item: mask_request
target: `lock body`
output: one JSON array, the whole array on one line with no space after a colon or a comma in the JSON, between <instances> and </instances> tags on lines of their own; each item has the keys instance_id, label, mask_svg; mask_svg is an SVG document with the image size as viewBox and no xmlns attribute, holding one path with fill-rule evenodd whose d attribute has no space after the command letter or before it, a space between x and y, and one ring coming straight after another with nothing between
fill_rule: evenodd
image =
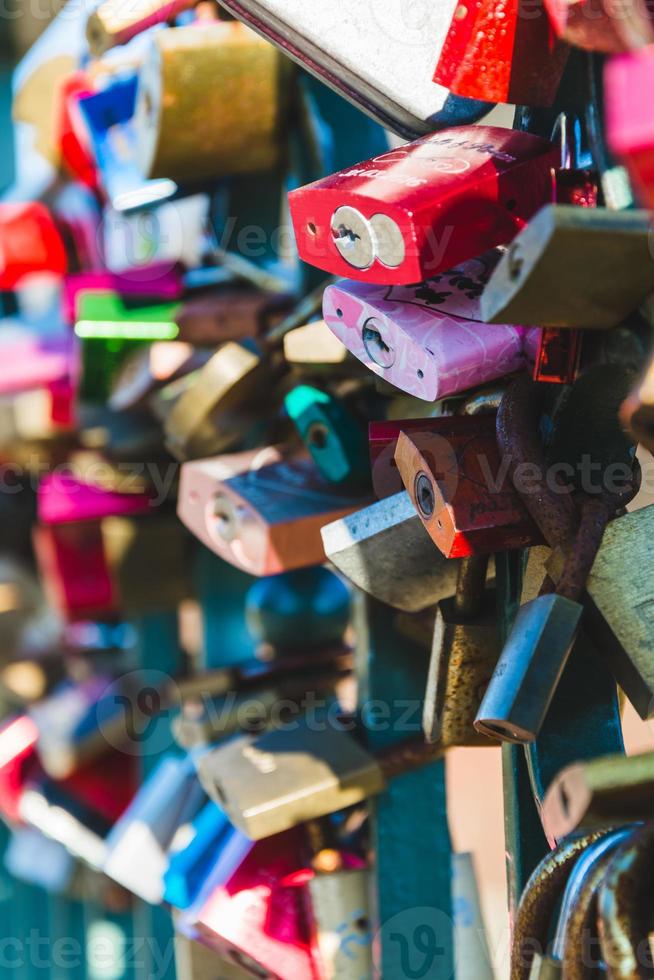
<instances>
[{"instance_id":1,"label":"lock body","mask_svg":"<svg viewBox=\"0 0 654 980\"><path fill-rule=\"evenodd\" d=\"M551 168L556 166L556 151L551 143L529 134L492 127L456 127L418 140L292 192L289 199L300 259L334 274L376 284L399 285L419 282L515 237L520 221L528 220L551 196Z\"/></svg>"},{"instance_id":2,"label":"lock body","mask_svg":"<svg viewBox=\"0 0 654 980\"><path fill-rule=\"evenodd\" d=\"M479 296L498 258L493 251L478 259L473 259L417 285L390 288L357 282L340 282L325 289L323 310L326 322L342 343L375 374L404 391L426 401L435 401L490 381L524 367L523 330L507 325L490 327L480 322Z\"/></svg>"},{"instance_id":3,"label":"lock body","mask_svg":"<svg viewBox=\"0 0 654 980\"><path fill-rule=\"evenodd\" d=\"M117 0L106 0L87 18L86 35L92 55L98 57L115 46L125 44L139 33L158 24L173 20L181 13L194 6L193 0L151 0L139 5L138 11L128 10Z\"/></svg>"},{"instance_id":4,"label":"lock body","mask_svg":"<svg viewBox=\"0 0 654 980\"><path fill-rule=\"evenodd\" d=\"M370 925L369 870L365 867L346 867L332 872L315 872L308 882L308 890L318 949L327 980L359 980L363 977L372 975L372 939Z\"/></svg>"},{"instance_id":5,"label":"lock body","mask_svg":"<svg viewBox=\"0 0 654 980\"><path fill-rule=\"evenodd\" d=\"M355 413L340 399L318 388L307 385L299 385L286 396L284 404L287 412L294 423L305 446L324 478L333 484L365 489L369 481L369 472L366 434Z\"/></svg>"},{"instance_id":6,"label":"lock body","mask_svg":"<svg viewBox=\"0 0 654 980\"><path fill-rule=\"evenodd\" d=\"M654 73L654 48L651 44L637 50L616 55L607 62L605 69L606 138L610 149L627 170L638 199L643 206L649 208L654 207L654 122L649 110L647 93L651 90Z\"/></svg>"}]
</instances>

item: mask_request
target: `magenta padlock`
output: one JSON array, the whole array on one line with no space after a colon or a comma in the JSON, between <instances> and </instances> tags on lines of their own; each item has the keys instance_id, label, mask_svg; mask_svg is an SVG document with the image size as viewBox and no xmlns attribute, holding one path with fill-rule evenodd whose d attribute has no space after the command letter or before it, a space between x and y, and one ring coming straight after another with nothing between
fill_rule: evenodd
<instances>
[{"instance_id":1,"label":"magenta padlock","mask_svg":"<svg viewBox=\"0 0 654 980\"><path fill-rule=\"evenodd\" d=\"M312 937L312 926L302 889L293 883L293 876L304 867L302 859L303 835L296 829L251 844L236 871L216 886L192 922L187 916L184 926L224 958L241 966L255 976L299 980L317 980L323 975Z\"/></svg>"},{"instance_id":2,"label":"magenta padlock","mask_svg":"<svg viewBox=\"0 0 654 980\"><path fill-rule=\"evenodd\" d=\"M558 165L559 152L551 142L531 134L497 127L461 126L435 133L293 191L288 197L301 260L334 274L370 283L396 285L417 283L510 240L542 205L552 200L552 169Z\"/></svg>"},{"instance_id":3,"label":"magenta padlock","mask_svg":"<svg viewBox=\"0 0 654 980\"><path fill-rule=\"evenodd\" d=\"M339 282L325 289L323 307L324 320L343 345L373 372L399 389L426 401L435 401L490 381L526 366L525 329L518 326L484 324L481 320L479 297L499 257L497 251L491 251L417 285L383 287L351 281Z\"/></svg>"},{"instance_id":4,"label":"magenta padlock","mask_svg":"<svg viewBox=\"0 0 654 980\"><path fill-rule=\"evenodd\" d=\"M654 208L654 118L651 105L651 94L654 89L654 43L635 51L616 55L608 60L605 67L605 104L607 141L611 150L627 170L639 201L648 208Z\"/></svg>"},{"instance_id":5,"label":"magenta padlock","mask_svg":"<svg viewBox=\"0 0 654 980\"><path fill-rule=\"evenodd\" d=\"M164 262L158 262L148 265L138 266L120 273L114 273L106 270L86 272L67 276L64 281L62 304L63 316L67 323L75 324L77 317L77 294L87 291L108 291L117 293L121 296L138 300L152 299L158 303L180 299L184 292L183 272L179 266Z\"/></svg>"}]
</instances>

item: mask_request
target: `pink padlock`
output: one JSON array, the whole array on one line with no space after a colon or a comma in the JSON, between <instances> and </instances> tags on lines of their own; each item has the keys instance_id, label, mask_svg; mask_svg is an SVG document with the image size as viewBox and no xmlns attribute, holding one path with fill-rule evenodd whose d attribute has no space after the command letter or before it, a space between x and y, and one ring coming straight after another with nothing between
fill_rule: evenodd
<instances>
[{"instance_id":1,"label":"pink padlock","mask_svg":"<svg viewBox=\"0 0 654 980\"><path fill-rule=\"evenodd\" d=\"M160 262L136 267L118 274L106 270L86 272L67 276L64 282L62 303L64 319L69 323L74 324L77 318L76 306L78 294L85 291L111 291L128 298L141 299L151 299L159 303L180 299L184 291L184 285L181 267L164 262Z\"/></svg>"},{"instance_id":2,"label":"pink padlock","mask_svg":"<svg viewBox=\"0 0 654 980\"><path fill-rule=\"evenodd\" d=\"M495 250L417 285L385 287L344 280L328 287L324 295L323 312L326 323L342 343L375 374L407 393L431 402L483 384L524 367L526 363L524 348L524 328L510 325L489 325L481 322L479 297L499 256Z\"/></svg>"},{"instance_id":3,"label":"pink padlock","mask_svg":"<svg viewBox=\"0 0 654 980\"><path fill-rule=\"evenodd\" d=\"M254 976L265 976L279 980L318 980L323 975L316 955L311 923L302 889L293 883L292 876L302 868L302 834L296 829L252 844L238 868L226 881L215 888L201 910L194 925L198 937L223 957L241 966Z\"/></svg>"},{"instance_id":4,"label":"pink padlock","mask_svg":"<svg viewBox=\"0 0 654 980\"><path fill-rule=\"evenodd\" d=\"M6 338L0 339L0 395L8 395L18 392L64 385L74 386L79 372L79 360L77 339L72 335L65 335L57 338L49 339L27 330L7 333ZM59 394L64 390L59 387Z\"/></svg>"},{"instance_id":5,"label":"pink padlock","mask_svg":"<svg viewBox=\"0 0 654 980\"><path fill-rule=\"evenodd\" d=\"M65 473L54 473L44 477L37 492L37 513L40 523L47 525L96 521L108 516L132 516L148 513L152 507L152 497L145 493L123 493L107 490Z\"/></svg>"},{"instance_id":6,"label":"pink padlock","mask_svg":"<svg viewBox=\"0 0 654 980\"><path fill-rule=\"evenodd\" d=\"M654 208L654 117L651 104L651 94L654 89L654 43L631 52L617 55L608 61L605 67L605 93L606 133L610 149L626 168L633 183L636 194L642 204L649 208Z\"/></svg>"}]
</instances>

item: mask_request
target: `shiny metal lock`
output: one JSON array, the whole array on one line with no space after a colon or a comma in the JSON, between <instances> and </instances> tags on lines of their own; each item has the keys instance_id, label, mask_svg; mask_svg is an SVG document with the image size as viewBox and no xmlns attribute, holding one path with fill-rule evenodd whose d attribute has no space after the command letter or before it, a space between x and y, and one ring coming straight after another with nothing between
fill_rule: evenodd
<instances>
[{"instance_id":1,"label":"shiny metal lock","mask_svg":"<svg viewBox=\"0 0 654 980\"><path fill-rule=\"evenodd\" d=\"M339 282L325 289L323 310L326 323L347 349L378 377L404 391L426 401L436 401L481 385L524 367L526 363L522 330L506 325L490 327L481 322L479 297L499 257L499 251L495 250L415 285L392 288L350 281Z\"/></svg>"},{"instance_id":2,"label":"shiny metal lock","mask_svg":"<svg viewBox=\"0 0 654 980\"><path fill-rule=\"evenodd\" d=\"M196 297L189 298L182 304L176 316L176 322L179 329L179 339L198 346L213 346L230 341L264 337L268 331L280 323L292 304L292 297L236 284L227 284L220 288Z\"/></svg>"},{"instance_id":3,"label":"shiny metal lock","mask_svg":"<svg viewBox=\"0 0 654 980\"><path fill-rule=\"evenodd\" d=\"M168 853L175 835L183 825L193 820L206 798L198 782L193 759L189 757L180 759L170 757L163 760L137 793L131 804L113 827L107 839L107 855L102 867L106 874L145 901L157 904L164 899L164 875L169 863Z\"/></svg>"},{"instance_id":4,"label":"shiny metal lock","mask_svg":"<svg viewBox=\"0 0 654 980\"><path fill-rule=\"evenodd\" d=\"M517 0L503 6L501 19L497 19L497 9L492 0L472 4L462 1L456 7L433 79L458 95L491 101L532 106L549 106L554 101L568 56L568 47L555 40L542 0L534 4L527 16Z\"/></svg>"},{"instance_id":5,"label":"shiny metal lock","mask_svg":"<svg viewBox=\"0 0 654 980\"><path fill-rule=\"evenodd\" d=\"M256 738L238 737L204 755L198 762L198 775L209 796L223 808L233 824L254 841L271 836L308 820L323 816L359 802L382 790L385 784L381 769L376 760L344 731L328 723L313 725L306 720L285 729L272 730Z\"/></svg>"},{"instance_id":6,"label":"shiny metal lock","mask_svg":"<svg viewBox=\"0 0 654 980\"><path fill-rule=\"evenodd\" d=\"M521 221L528 220L551 196L551 168L557 165L557 152L550 142L526 133L492 127L462 127L433 134L291 192L289 200L300 259L330 273L379 285L404 285L420 282L514 238Z\"/></svg>"},{"instance_id":7,"label":"shiny metal lock","mask_svg":"<svg viewBox=\"0 0 654 980\"><path fill-rule=\"evenodd\" d=\"M217 470L221 469L220 457L215 461L200 461L183 474L181 515L191 529L217 554L234 565L254 575L270 575L324 562L324 552L320 532L322 526L353 511L363 501L335 488L324 480L312 460L301 457L266 459L263 450L257 460L257 453L249 457L248 471L217 477ZM184 492L194 493L188 505L184 503Z\"/></svg>"},{"instance_id":8,"label":"shiny metal lock","mask_svg":"<svg viewBox=\"0 0 654 980\"><path fill-rule=\"evenodd\" d=\"M502 652L477 714L474 726L478 732L507 741L522 743L533 741L540 730L574 641L583 610L581 605L562 596L551 594L539 596L521 607L508 640Z\"/></svg>"},{"instance_id":9,"label":"shiny metal lock","mask_svg":"<svg viewBox=\"0 0 654 980\"><path fill-rule=\"evenodd\" d=\"M636 199L646 208L654 207L654 172L653 161L654 142L648 96L654 76L654 47L650 43L644 47L614 56L607 62L604 79L605 91L606 139L611 152L626 169L633 186Z\"/></svg>"},{"instance_id":10,"label":"shiny metal lock","mask_svg":"<svg viewBox=\"0 0 654 980\"><path fill-rule=\"evenodd\" d=\"M240 23L219 21L153 32L149 48L139 72L137 101L134 116L136 162L144 178L165 178L181 184L245 173L256 173L272 169L280 161L288 88L286 82L287 64L276 49Z\"/></svg>"},{"instance_id":11,"label":"shiny metal lock","mask_svg":"<svg viewBox=\"0 0 654 980\"><path fill-rule=\"evenodd\" d=\"M650 636L654 606L648 554L654 520L654 504L619 517L608 525L586 585L587 607L585 624L591 638L596 637L598 648L607 659L615 679L642 718L650 718L654 713L654 672L649 654ZM640 567L641 574L634 573Z\"/></svg>"},{"instance_id":12,"label":"shiny metal lock","mask_svg":"<svg viewBox=\"0 0 654 980\"><path fill-rule=\"evenodd\" d=\"M236 446L271 402L271 387L277 373L276 366L253 345L229 343L223 345L197 374L186 379L185 389L167 410L164 427L168 449L180 460L209 456Z\"/></svg>"},{"instance_id":13,"label":"shiny metal lock","mask_svg":"<svg viewBox=\"0 0 654 980\"><path fill-rule=\"evenodd\" d=\"M523 324L562 328L606 328L618 326L654 289L654 270L650 250L650 222L648 213L643 211L619 212L604 209L550 204L542 208L514 240L493 272L481 298L481 316L486 322ZM554 277L561 283L562 289L548 289ZM563 285L569 277L570 287Z\"/></svg>"},{"instance_id":14,"label":"shiny metal lock","mask_svg":"<svg viewBox=\"0 0 654 980\"><path fill-rule=\"evenodd\" d=\"M644 753L632 756L607 756L574 764L561 771L549 788L543 803L542 817L545 830L550 839L559 839L578 828L608 827L648 818L654 783L654 753Z\"/></svg>"},{"instance_id":15,"label":"shiny metal lock","mask_svg":"<svg viewBox=\"0 0 654 980\"><path fill-rule=\"evenodd\" d=\"M568 43L585 50L611 54L642 46L654 40L654 31L651 18L654 8L649 0L632 0L627 4L616 6L607 0L594 3L590 0L544 0L545 7L556 34Z\"/></svg>"},{"instance_id":16,"label":"shiny metal lock","mask_svg":"<svg viewBox=\"0 0 654 980\"><path fill-rule=\"evenodd\" d=\"M127 9L121 0L105 0L89 15L86 25L86 35L91 54L95 57L99 57L114 46L123 45L143 31L158 24L174 20L178 15L194 6L194 0L147 0L139 5L138 10Z\"/></svg>"},{"instance_id":17,"label":"shiny metal lock","mask_svg":"<svg viewBox=\"0 0 654 980\"><path fill-rule=\"evenodd\" d=\"M452 97L446 90L432 82L434 62L446 33L454 2L410 13L400 0L388 0L374 10L354 9L344 0L336 0L327 10L322 3L293 0L226 0L226 8L271 41L298 64L390 130L408 139L447 125L475 122L490 110L491 105Z\"/></svg>"},{"instance_id":18,"label":"shiny metal lock","mask_svg":"<svg viewBox=\"0 0 654 980\"><path fill-rule=\"evenodd\" d=\"M356 586L387 605L411 613L423 610L451 594L455 587L458 562L441 556L434 548L405 490L322 527L321 532L326 558Z\"/></svg>"},{"instance_id":19,"label":"shiny metal lock","mask_svg":"<svg viewBox=\"0 0 654 980\"><path fill-rule=\"evenodd\" d=\"M542 536L511 484L506 468L502 467L495 432L495 417L491 415L463 416L424 420L423 425L406 426L409 434L402 431L402 423L397 423L398 435L395 458L400 475L419 516L433 541L445 557L464 557L541 543Z\"/></svg>"},{"instance_id":20,"label":"shiny metal lock","mask_svg":"<svg viewBox=\"0 0 654 980\"><path fill-rule=\"evenodd\" d=\"M446 747L492 744L484 733L478 733L473 726L483 696L497 663L501 650L499 642L495 591L485 587L487 562L483 557L461 559L455 597L438 602L423 713L423 728L427 741Z\"/></svg>"},{"instance_id":21,"label":"shiny metal lock","mask_svg":"<svg viewBox=\"0 0 654 980\"><path fill-rule=\"evenodd\" d=\"M370 477L367 448L367 437L355 412L341 399L321 389L307 385L299 385L291 390L284 400L286 411L294 423L305 446L324 478L333 484L364 490L369 487Z\"/></svg>"}]
</instances>

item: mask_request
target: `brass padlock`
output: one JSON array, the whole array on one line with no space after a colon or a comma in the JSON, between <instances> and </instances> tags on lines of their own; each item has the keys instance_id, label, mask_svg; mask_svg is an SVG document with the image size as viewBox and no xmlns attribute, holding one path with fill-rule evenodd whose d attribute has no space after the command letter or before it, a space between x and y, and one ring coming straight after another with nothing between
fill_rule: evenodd
<instances>
[{"instance_id":1,"label":"brass padlock","mask_svg":"<svg viewBox=\"0 0 654 980\"><path fill-rule=\"evenodd\" d=\"M508 247L504 256L493 272L481 298L481 315L486 322L565 328L608 328L616 326L638 307L654 289L654 267L650 250L650 214L645 211L609 211L604 208L585 208L567 205L545 205ZM557 281L557 289L550 288L553 281Z\"/></svg>"},{"instance_id":2,"label":"brass padlock","mask_svg":"<svg viewBox=\"0 0 654 980\"><path fill-rule=\"evenodd\" d=\"M473 727L481 701L497 663L501 650L498 633L495 591L486 588L487 559L477 557L461 559L455 596L438 602L423 714L423 730L428 741L439 744L444 748L466 745L493 745L491 741Z\"/></svg>"},{"instance_id":3,"label":"brass padlock","mask_svg":"<svg viewBox=\"0 0 654 980\"><path fill-rule=\"evenodd\" d=\"M411 613L423 610L451 594L455 587L458 561L444 558L434 547L420 520L406 491L402 491L322 527L321 533L326 556L337 569L359 588L390 606Z\"/></svg>"},{"instance_id":4,"label":"brass padlock","mask_svg":"<svg viewBox=\"0 0 654 980\"><path fill-rule=\"evenodd\" d=\"M305 375L313 374L334 376L334 372L365 373L360 364L330 329L324 320L319 320L300 327L287 333L283 339L283 350L285 359L290 366Z\"/></svg>"},{"instance_id":5,"label":"brass padlock","mask_svg":"<svg viewBox=\"0 0 654 980\"><path fill-rule=\"evenodd\" d=\"M126 358L114 378L107 404L114 411L122 411L141 406L154 391L201 367L210 357L210 351L196 350L191 344L179 341L161 341L139 348Z\"/></svg>"},{"instance_id":6,"label":"brass padlock","mask_svg":"<svg viewBox=\"0 0 654 980\"><path fill-rule=\"evenodd\" d=\"M86 26L86 35L91 54L98 57L115 46L125 44L139 33L157 24L172 20L181 13L193 7L198 0L149 0L139 3L138 8L127 7L119 0L105 0L89 15Z\"/></svg>"},{"instance_id":7,"label":"brass padlock","mask_svg":"<svg viewBox=\"0 0 654 980\"><path fill-rule=\"evenodd\" d=\"M200 24L154 32L139 75L137 102L134 118L137 164L145 178L166 178L181 184L239 174L269 170L279 162L283 145L282 131L286 110L288 64L274 47L241 23L231 21Z\"/></svg>"}]
</instances>

